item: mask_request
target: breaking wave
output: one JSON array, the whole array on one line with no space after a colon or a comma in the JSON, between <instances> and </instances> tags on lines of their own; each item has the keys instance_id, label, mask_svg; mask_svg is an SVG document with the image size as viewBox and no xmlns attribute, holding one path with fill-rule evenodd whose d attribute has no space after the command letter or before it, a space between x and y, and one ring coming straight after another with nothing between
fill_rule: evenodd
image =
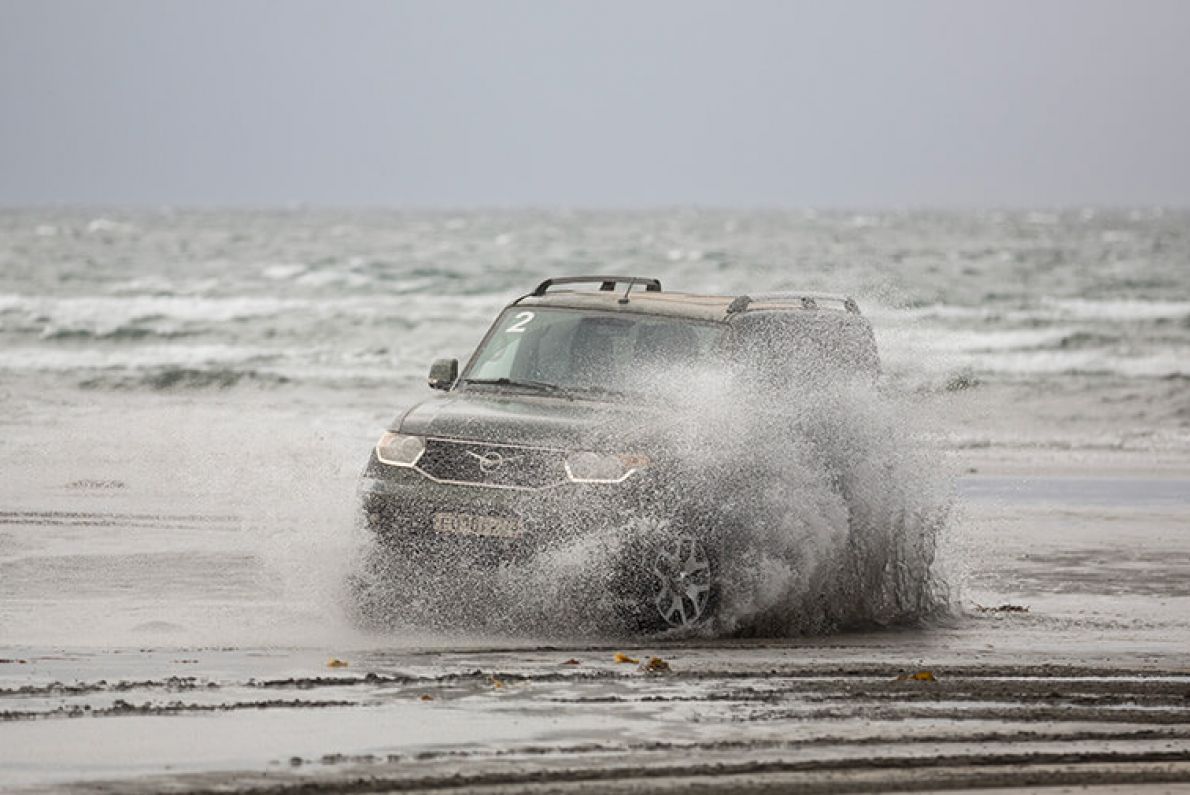
<instances>
[{"instance_id":1,"label":"breaking wave","mask_svg":"<svg viewBox=\"0 0 1190 795\"><path fill-rule=\"evenodd\" d=\"M290 380L282 375L249 369L223 368L162 367L133 373L119 372L93 376L80 381L79 386L84 389L97 390L137 390L147 388L154 391L209 389L226 389L239 385L251 383L260 386L274 386L287 384Z\"/></svg>"},{"instance_id":2,"label":"breaking wave","mask_svg":"<svg viewBox=\"0 0 1190 795\"><path fill-rule=\"evenodd\" d=\"M196 335L198 333L181 330L169 330L133 324L118 326L102 330L96 330L81 328L46 328L40 335L40 339L48 342L57 341L82 342L97 341L146 341L154 338L167 340Z\"/></svg>"}]
</instances>

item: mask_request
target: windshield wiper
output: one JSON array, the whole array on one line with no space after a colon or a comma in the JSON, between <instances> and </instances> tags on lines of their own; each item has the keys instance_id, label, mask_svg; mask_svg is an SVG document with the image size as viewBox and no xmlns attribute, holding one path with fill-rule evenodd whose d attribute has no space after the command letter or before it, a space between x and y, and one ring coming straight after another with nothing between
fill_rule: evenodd
<instances>
[{"instance_id":1,"label":"windshield wiper","mask_svg":"<svg viewBox=\"0 0 1190 795\"><path fill-rule=\"evenodd\" d=\"M591 385L573 385L566 388L571 390L584 393L593 394L615 396L627 396L629 393L625 391L593 384Z\"/></svg>"},{"instance_id":2,"label":"windshield wiper","mask_svg":"<svg viewBox=\"0 0 1190 795\"><path fill-rule=\"evenodd\" d=\"M496 385L528 388L551 393L565 393L565 390L557 385L548 382L529 380L516 380L505 377L500 378L484 379L467 378L463 379L464 383L486 385Z\"/></svg>"},{"instance_id":3,"label":"windshield wiper","mask_svg":"<svg viewBox=\"0 0 1190 795\"><path fill-rule=\"evenodd\" d=\"M627 392L597 385L570 385L562 386L544 381L511 379L506 377L486 379L464 378L462 382L471 384L509 386L520 388L527 388L558 395L573 399L576 393L594 395L622 397L628 394Z\"/></svg>"}]
</instances>

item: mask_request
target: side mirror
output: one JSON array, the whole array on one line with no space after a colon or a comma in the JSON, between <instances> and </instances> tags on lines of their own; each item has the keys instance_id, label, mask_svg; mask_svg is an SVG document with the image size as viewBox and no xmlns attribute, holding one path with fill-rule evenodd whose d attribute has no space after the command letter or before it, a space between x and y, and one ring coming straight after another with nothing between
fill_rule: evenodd
<instances>
[{"instance_id":1,"label":"side mirror","mask_svg":"<svg viewBox=\"0 0 1190 795\"><path fill-rule=\"evenodd\" d=\"M431 388L445 390L449 390L458 378L459 366L458 360L453 358L436 359L431 365L428 378L428 383Z\"/></svg>"}]
</instances>

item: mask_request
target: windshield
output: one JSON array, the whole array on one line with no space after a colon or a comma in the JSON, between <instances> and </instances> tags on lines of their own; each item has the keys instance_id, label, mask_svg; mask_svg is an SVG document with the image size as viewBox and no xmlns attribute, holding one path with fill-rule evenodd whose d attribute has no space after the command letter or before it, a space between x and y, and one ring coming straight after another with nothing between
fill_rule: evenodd
<instances>
[{"instance_id":1,"label":"windshield","mask_svg":"<svg viewBox=\"0 0 1190 795\"><path fill-rule=\"evenodd\" d=\"M512 383L541 388L551 387L592 391L640 392L670 369L699 361L717 350L725 330L723 325L650 315L565 309L512 307L505 310L474 359L463 380L470 383L483 382Z\"/></svg>"}]
</instances>

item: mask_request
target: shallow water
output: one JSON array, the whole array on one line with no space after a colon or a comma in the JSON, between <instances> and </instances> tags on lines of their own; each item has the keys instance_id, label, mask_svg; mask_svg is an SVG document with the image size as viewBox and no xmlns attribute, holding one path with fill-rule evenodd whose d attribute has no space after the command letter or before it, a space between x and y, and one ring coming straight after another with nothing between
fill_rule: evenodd
<instances>
[{"instance_id":1,"label":"shallow water","mask_svg":"<svg viewBox=\"0 0 1190 795\"><path fill-rule=\"evenodd\" d=\"M0 788L60 788L74 782L119 781L118 788L282 787L298 778L330 787L361 776L425 787L444 775L515 782L609 775L653 782L646 769L661 764L673 785L749 759L741 777L805 764L814 787L834 768L915 771L912 786L959 785L958 768L1032 754L1031 776L1049 759L1065 759L1067 784L1121 780L1122 769L1144 772L1136 781L1169 780L1169 765L1189 755L1190 537L1186 530L1188 474L1097 478L1082 459L1061 475L967 475L958 482L957 516L943 540L945 563L961 588L959 613L918 627L784 640L616 640L560 634L406 631L377 635L352 627L337 598L352 554L351 497L359 452L374 440L362 430L379 418L368 405L338 410L269 392L192 395L108 395L50 422L9 424L7 439L30 463L0 489ZM613 659L621 651L639 660L662 656L674 672L657 678ZM957 767L925 771L889 759L939 754L945 747ZM939 680L912 690L896 676L929 669ZM238 429L234 455L226 452L225 428ZM82 438L92 455L74 455Z\"/></svg>"}]
</instances>

